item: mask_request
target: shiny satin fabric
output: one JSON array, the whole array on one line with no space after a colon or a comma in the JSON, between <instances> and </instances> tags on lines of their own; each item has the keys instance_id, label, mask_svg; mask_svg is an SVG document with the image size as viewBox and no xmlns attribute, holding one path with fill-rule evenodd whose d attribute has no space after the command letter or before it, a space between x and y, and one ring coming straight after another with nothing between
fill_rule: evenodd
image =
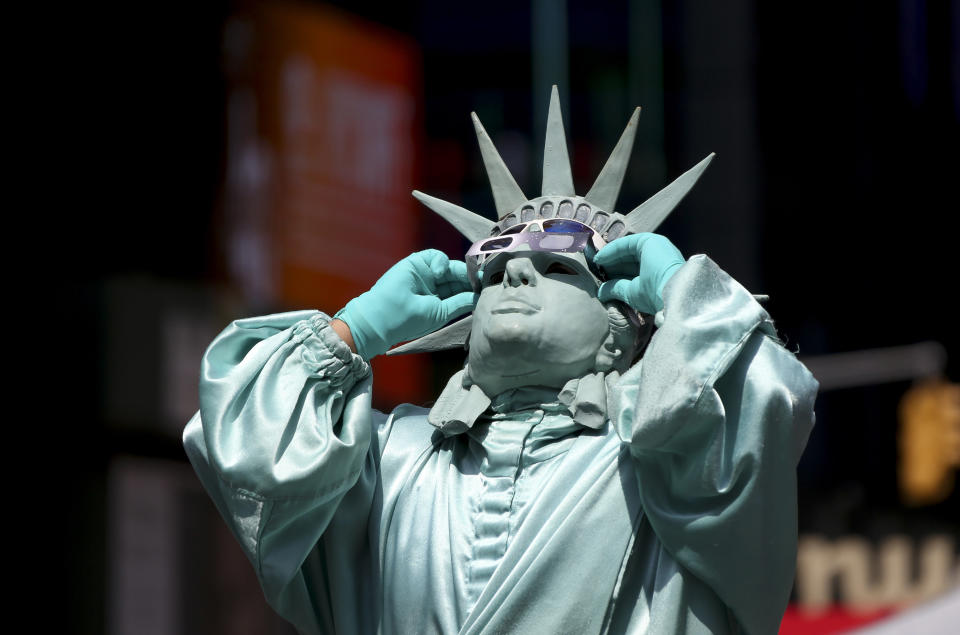
<instances>
[{"instance_id":1,"label":"shiny satin fabric","mask_svg":"<svg viewBox=\"0 0 960 635\"><path fill-rule=\"evenodd\" d=\"M768 315L744 289L702 255L683 265L664 289L664 311L643 360L611 384L606 422L597 429L578 424L553 392L535 388L501 396L469 427L445 434L429 423L425 409L403 404L388 415L372 410L370 368L341 343L318 312L299 312L235 321L213 342L203 361L200 410L185 428L184 444L198 475L253 564L269 603L303 633L775 633L792 584L796 544L795 466L812 426L816 381L777 341Z\"/></svg>"}]
</instances>

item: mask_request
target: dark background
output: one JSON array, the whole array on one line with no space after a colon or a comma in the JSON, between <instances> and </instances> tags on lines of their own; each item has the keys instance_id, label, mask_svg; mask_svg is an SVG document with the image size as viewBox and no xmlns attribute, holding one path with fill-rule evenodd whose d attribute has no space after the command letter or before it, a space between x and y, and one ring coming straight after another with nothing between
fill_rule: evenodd
<instances>
[{"instance_id":1,"label":"dark background","mask_svg":"<svg viewBox=\"0 0 960 635\"><path fill-rule=\"evenodd\" d=\"M945 377L960 381L960 349L952 297L957 290L957 151L960 138L960 9L957 2L731 3L667 0L661 3L567 0L566 5L566 71L550 76L532 46L537 4L492 1L473 5L427 0L412 3L328 2L407 36L422 48L422 191L456 191L461 204L481 212L493 206L467 114L475 109L490 131L514 130L531 142L527 167L516 166L518 182L531 197L539 184L540 145L549 83L560 83L576 184L585 192L636 104L644 107L632 165L618 207L627 211L713 150L718 156L692 193L661 228L685 254L705 252L754 292L770 294L769 309L790 349L807 356L937 341L946 352ZM104 404L112 388L110 284L132 276L199 292L210 286L228 286L217 222L224 176L226 80L222 71L221 40L225 20L246 3L211 2L187 5L147 4L69 16L59 63L57 123L65 141L39 151L46 197L61 194L43 244L59 261L52 287L59 304L71 306L72 362L82 370L57 387L71 414L51 430L63 452L55 461L70 483L69 526L46 524L58 537L50 549L70 601L55 617L84 633L105 629L108 577L106 473L110 461L121 455L185 461L178 439L145 421L112 421ZM817 402L818 423L800 468L801 531L878 537L893 532L957 531L957 493L943 503L918 509L903 506L896 490L896 407L910 380L825 391ZM425 217L422 246L457 246L447 234L437 236ZM146 324L136 352L148 365L153 335ZM457 361L440 356L435 385ZM650 45L661 54L658 70L649 70ZM640 26L629 17L641 9L654 17Z\"/></svg>"}]
</instances>

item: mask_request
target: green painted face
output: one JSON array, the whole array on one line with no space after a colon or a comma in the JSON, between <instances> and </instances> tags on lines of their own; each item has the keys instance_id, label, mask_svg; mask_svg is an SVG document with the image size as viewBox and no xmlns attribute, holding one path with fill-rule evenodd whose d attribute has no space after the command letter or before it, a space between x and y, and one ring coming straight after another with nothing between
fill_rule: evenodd
<instances>
[{"instance_id":1,"label":"green painted face","mask_svg":"<svg viewBox=\"0 0 960 635\"><path fill-rule=\"evenodd\" d=\"M608 334L608 320L605 308L597 298L598 281L590 272L583 254L519 251L499 255L484 264L481 295L474 311L469 350L470 375L474 382L490 396L521 386L542 386L560 388L570 379L582 376L595 370L598 353Z\"/></svg>"}]
</instances>

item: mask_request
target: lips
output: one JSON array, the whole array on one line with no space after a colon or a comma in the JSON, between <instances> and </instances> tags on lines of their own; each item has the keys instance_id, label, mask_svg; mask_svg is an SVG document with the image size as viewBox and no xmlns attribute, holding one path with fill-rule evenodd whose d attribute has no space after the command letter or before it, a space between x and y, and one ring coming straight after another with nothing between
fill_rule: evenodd
<instances>
[{"instance_id":1,"label":"lips","mask_svg":"<svg viewBox=\"0 0 960 635\"><path fill-rule=\"evenodd\" d=\"M532 314L541 310L541 307L526 301L516 298L511 298L498 303L496 307L490 312L493 314L504 314L511 313Z\"/></svg>"}]
</instances>

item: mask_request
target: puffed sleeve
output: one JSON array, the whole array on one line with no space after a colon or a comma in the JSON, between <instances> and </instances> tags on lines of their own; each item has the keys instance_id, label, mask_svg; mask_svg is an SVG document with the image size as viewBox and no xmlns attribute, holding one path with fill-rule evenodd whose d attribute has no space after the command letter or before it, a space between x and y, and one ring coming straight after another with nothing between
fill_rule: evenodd
<instances>
[{"instance_id":1,"label":"puffed sleeve","mask_svg":"<svg viewBox=\"0 0 960 635\"><path fill-rule=\"evenodd\" d=\"M236 321L217 337L204 355L200 383L200 410L186 426L183 441L189 458L206 489L252 563L270 605L303 632L332 632L334 625L361 630L349 621L362 618L363 612L351 604L368 592L364 575L366 521L374 491L377 452L370 450L379 414L370 409L370 367L350 350L329 327L329 318L320 312L304 311ZM338 554L328 554L318 543L336 516L339 528ZM336 580L331 580L331 559L352 559L352 568L337 567Z\"/></svg>"},{"instance_id":2,"label":"puffed sleeve","mask_svg":"<svg viewBox=\"0 0 960 635\"><path fill-rule=\"evenodd\" d=\"M643 508L663 547L718 595L746 632L754 635L776 633L789 597L795 566L797 533L796 466L814 421L813 406L818 385L809 372L778 340L768 315L746 290L705 256L695 256L680 268L664 289L664 309L657 319L659 326L641 362L625 373L616 392L613 422L632 454Z\"/></svg>"}]
</instances>

